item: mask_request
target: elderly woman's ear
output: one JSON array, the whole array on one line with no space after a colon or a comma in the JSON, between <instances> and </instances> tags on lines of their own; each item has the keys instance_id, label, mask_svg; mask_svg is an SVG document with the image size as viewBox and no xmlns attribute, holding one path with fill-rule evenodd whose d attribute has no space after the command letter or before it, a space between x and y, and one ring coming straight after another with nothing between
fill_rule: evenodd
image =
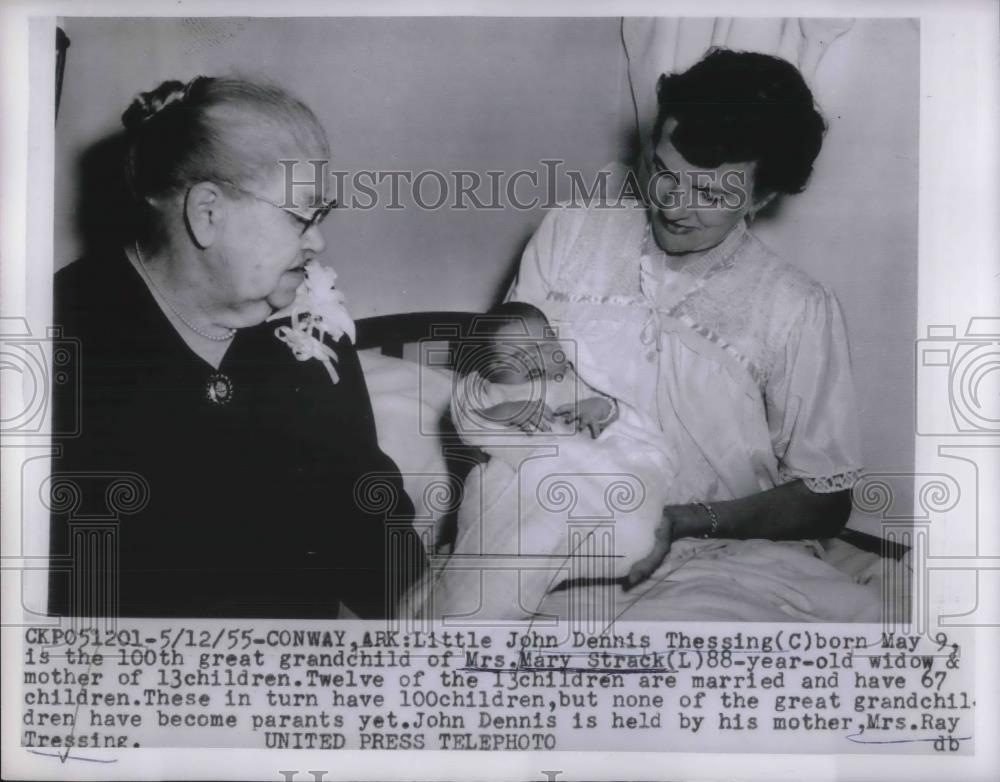
<instances>
[{"instance_id":1,"label":"elderly woman's ear","mask_svg":"<svg viewBox=\"0 0 1000 782\"><path fill-rule=\"evenodd\" d=\"M200 182L189 188L185 196L184 207L185 223L191 238L199 248L204 249L212 245L216 240L225 217L225 210L221 189L213 182Z\"/></svg>"}]
</instances>

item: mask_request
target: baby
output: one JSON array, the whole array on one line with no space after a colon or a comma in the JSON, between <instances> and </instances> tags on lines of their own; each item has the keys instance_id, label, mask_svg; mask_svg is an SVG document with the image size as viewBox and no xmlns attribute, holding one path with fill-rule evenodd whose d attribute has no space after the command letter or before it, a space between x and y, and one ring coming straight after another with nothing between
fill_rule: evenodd
<instances>
[{"instance_id":1,"label":"baby","mask_svg":"<svg viewBox=\"0 0 1000 782\"><path fill-rule=\"evenodd\" d=\"M461 368L466 393L458 415L470 412L489 426L514 427L526 433L559 431L565 434L567 425L574 431L588 430L594 440L618 417L619 409L615 399L595 391L578 378L565 350L541 310L527 303L510 302L490 310L477 333L486 338L476 353Z\"/></svg>"},{"instance_id":2,"label":"baby","mask_svg":"<svg viewBox=\"0 0 1000 782\"><path fill-rule=\"evenodd\" d=\"M453 556L434 588L435 616L476 613L487 619L519 619L533 612L549 590L571 576L623 580L631 566L651 551L673 473L673 456L657 423L645 420L631 407L589 386L577 371L542 311L530 305L511 301L491 311L478 326L479 344L467 345L460 356L451 418L463 440L484 450L491 457L481 477L481 502L463 504ZM507 566L491 569L484 563L491 557L506 558Z\"/></svg>"}]
</instances>

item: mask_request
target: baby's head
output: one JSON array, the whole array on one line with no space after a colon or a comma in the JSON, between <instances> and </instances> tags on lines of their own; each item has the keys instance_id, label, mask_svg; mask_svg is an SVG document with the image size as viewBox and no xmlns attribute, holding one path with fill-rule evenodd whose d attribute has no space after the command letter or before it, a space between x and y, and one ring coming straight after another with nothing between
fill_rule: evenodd
<instances>
[{"instance_id":1,"label":"baby's head","mask_svg":"<svg viewBox=\"0 0 1000 782\"><path fill-rule=\"evenodd\" d=\"M532 305L520 302L508 302L491 309L482 323L482 335L489 341L490 353L488 370L485 374L491 382L506 384L522 383L538 377L561 379L569 366L566 353L542 311Z\"/></svg>"}]
</instances>

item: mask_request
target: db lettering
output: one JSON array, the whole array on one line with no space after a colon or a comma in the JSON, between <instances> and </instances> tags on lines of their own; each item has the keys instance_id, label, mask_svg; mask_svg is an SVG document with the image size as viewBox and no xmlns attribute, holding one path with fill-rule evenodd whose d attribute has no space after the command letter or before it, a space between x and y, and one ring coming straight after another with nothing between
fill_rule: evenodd
<instances>
[{"instance_id":1,"label":"db lettering","mask_svg":"<svg viewBox=\"0 0 1000 782\"><path fill-rule=\"evenodd\" d=\"M955 752L959 750L961 740L949 735L950 736L940 736L934 740L933 745L934 750L940 752L948 751L951 752Z\"/></svg>"}]
</instances>

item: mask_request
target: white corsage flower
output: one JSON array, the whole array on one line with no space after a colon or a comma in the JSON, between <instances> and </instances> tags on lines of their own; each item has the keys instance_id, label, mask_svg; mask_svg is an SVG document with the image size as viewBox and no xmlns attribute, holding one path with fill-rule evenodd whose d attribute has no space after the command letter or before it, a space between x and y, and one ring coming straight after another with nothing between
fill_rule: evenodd
<instances>
[{"instance_id":1,"label":"white corsage flower","mask_svg":"<svg viewBox=\"0 0 1000 782\"><path fill-rule=\"evenodd\" d=\"M317 359L323 363L334 383L340 382L334 365L337 360L336 352L323 341L328 333L334 341L338 341L346 334L353 344L356 338L355 325L344 304L345 296L335 288L336 272L312 259L304 268L305 278L296 290L295 297L291 304L271 315L268 321L290 317L291 324L279 326L275 331L277 338L288 344L297 360L302 361Z\"/></svg>"}]
</instances>

